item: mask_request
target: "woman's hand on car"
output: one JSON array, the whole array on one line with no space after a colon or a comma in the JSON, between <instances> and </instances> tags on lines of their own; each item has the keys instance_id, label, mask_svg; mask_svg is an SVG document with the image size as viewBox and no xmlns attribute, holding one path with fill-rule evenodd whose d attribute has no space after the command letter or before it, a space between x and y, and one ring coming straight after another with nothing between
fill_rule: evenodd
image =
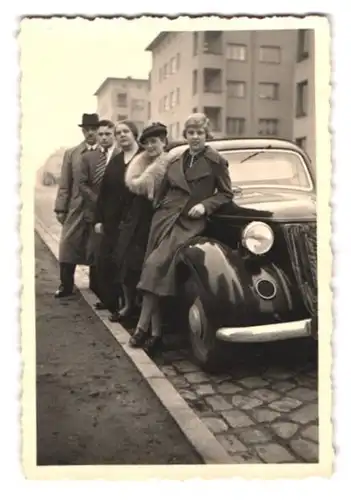
<instances>
[{"instance_id":1,"label":"woman's hand on car","mask_svg":"<svg viewBox=\"0 0 351 500\"><path fill-rule=\"evenodd\" d=\"M206 209L205 211L205 206L201 203L199 203L191 208L188 213L188 216L195 219L200 218L205 215Z\"/></svg>"}]
</instances>

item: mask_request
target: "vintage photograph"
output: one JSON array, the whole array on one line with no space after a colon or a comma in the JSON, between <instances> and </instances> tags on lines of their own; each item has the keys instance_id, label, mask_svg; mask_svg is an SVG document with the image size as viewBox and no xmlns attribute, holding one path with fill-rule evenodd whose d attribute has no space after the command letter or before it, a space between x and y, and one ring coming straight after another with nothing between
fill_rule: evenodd
<instances>
[{"instance_id":1,"label":"vintage photograph","mask_svg":"<svg viewBox=\"0 0 351 500\"><path fill-rule=\"evenodd\" d=\"M28 281L24 284L22 350L24 373L23 459L28 471L49 475L53 465L73 472L83 466L130 466L273 465L273 475L303 465L308 472L331 469L330 344L331 329L329 219L330 152L328 126L329 75L329 25L324 17L254 19L188 18L155 18L23 18L20 27L21 104L22 232Z\"/></svg>"}]
</instances>

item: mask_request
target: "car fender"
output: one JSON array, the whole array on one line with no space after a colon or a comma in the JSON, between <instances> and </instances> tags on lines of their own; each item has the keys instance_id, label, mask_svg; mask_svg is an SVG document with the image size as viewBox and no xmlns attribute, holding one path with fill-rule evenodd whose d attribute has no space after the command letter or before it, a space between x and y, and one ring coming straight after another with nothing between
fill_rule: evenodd
<instances>
[{"instance_id":1,"label":"car fender","mask_svg":"<svg viewBox=\"0 0 351 500\"><path fill-rule=\"evenodd\" d=\"M186 245L182 248L178 258L189 271L188 286L196 287L196 293L201 299L209 317L216 326L258 324L269 321L276 322L293 318L300 314L306 316L305 311L301 309L295 288L283 270L276 265L267 261L255 261L244 258L239 250L234 250L215 240L206 238L197 238ZM263 298L258 291L258 286L263 284L262 279L274 284L274 294L271 298Z\"/></svg>"}]
</instances>

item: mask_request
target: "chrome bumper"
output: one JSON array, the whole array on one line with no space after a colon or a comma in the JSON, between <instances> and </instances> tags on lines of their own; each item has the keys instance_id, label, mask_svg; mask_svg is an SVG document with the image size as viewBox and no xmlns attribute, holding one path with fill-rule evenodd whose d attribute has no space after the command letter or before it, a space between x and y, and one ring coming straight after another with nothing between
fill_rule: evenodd
<instances>
[{"instance_id":1,"label":"chrome bumper","mask_svg":"<svg viewBox=\"0 0 351 500\"><path fill-rule=\"evenodd\" d=\"M216 335L217 339L228 342L266 342L305 337L311 336L311 319L305 319L307 320L296 321L284 323L261 325L242 327L224 327L217 330Z\"/></svg>"}]
</instances>

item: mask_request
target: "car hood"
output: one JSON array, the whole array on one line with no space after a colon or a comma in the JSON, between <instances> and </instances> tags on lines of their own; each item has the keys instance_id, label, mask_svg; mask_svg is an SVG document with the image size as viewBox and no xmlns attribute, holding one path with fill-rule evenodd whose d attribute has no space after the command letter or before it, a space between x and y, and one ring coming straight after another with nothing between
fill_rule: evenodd
<instances>
[{"instance_id":1,"label":"car hood","mask_svg":"<svg viewBox=\"0 0 351 500\"><path fill-rule=\"evenodd\" d=\"M314 193L308 193L295 190L272 190L256 188L254 189L244 189L233 197L233 204L229 211L232 216L237 216L250 218L254 217L258 217L262 219L287 220L310 220L316 219L316 198Z\"/></svg>"}]
</instances>

